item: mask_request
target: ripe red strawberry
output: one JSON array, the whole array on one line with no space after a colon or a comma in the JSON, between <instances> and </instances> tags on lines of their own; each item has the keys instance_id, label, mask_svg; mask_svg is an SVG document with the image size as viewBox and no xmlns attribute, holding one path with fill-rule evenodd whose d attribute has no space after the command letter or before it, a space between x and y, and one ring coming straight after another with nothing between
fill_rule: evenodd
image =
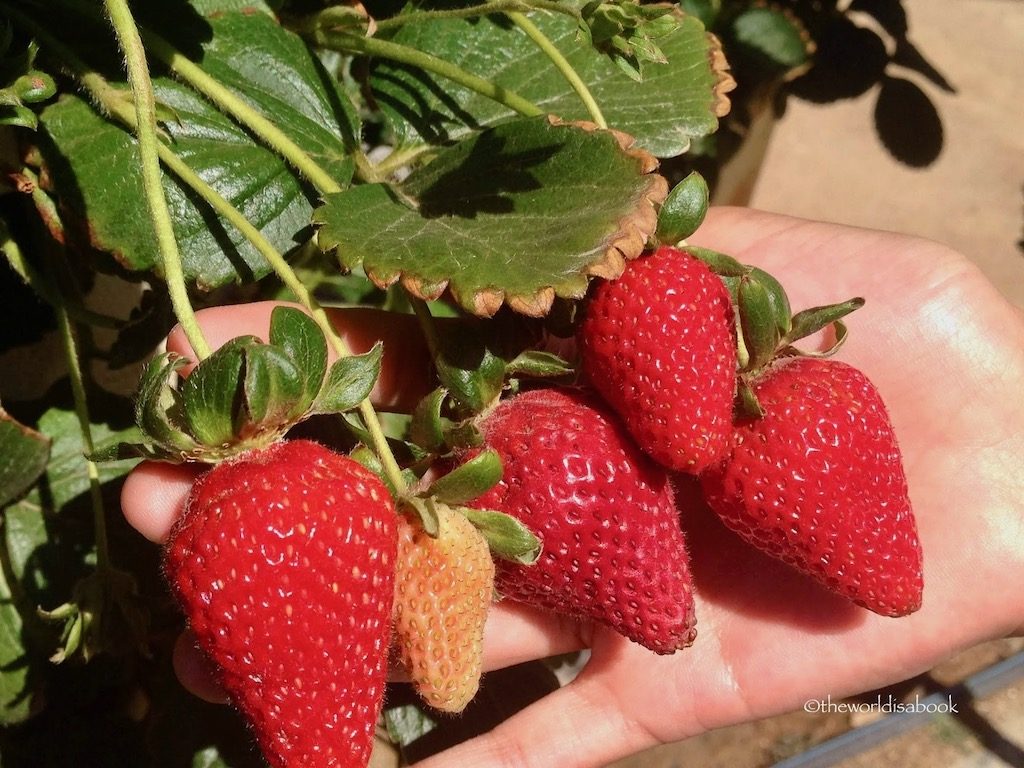
<instances>
[{"instance_id":1,"label":"ripe red strawberry","mask_svg":"<svg viewBox=\"0 0 1024 768\"><path fill-rule=\"evenodd\" d=\"M428 535L417 521L401 517L399 523L398 556L395 580L395 630L400 656L419 694L434 708L451 713L461 712L477 692L482 670L483 630L494 587L494 564L486 541L465 515L438 504L439 531L436 538Z\"/></svg>"},{"instance_id":2,"label":"ripe red strawberry","mask_svg":"<svg viewBox=\"0 0 1024 768\"><path fill-rule=\"evenodd\" d=\"M658 653L671 653L690 644L695 636L694 606L687 551L666 471L646 457L635 445L615 417L598 400L579 391L546 389L527 392L500 404L482 424L485 443L499 453L504 466L504 477L492 490L472 503L476 508L500 510L522 521L542 541L543 549L537 563L527 566L499 560L495 584L504 596L571 616L589 617Z\"/></svg>"},{"instance_id":3,"label":"ripe red strawberry","mask_svg":"<svg viewBox=\"0 0 1024 768\"><path fill-rule=\"evenodd\" d=\"M723 283L704 263L677 249L665 246L628 264L624 274L617 280L600 283L594 292L578 334L583 370L593 385L624 421L641 448L663 465L679 471L697 473L725 456L731 431L737 360L733 311L728 291Z\"/></svg>"},{"instance_id":4,"label":"ripe red strawberry","mask_svg":"<svg viewBox=\"0 0 1024 768\"><path fill-rule=\"evenodd\" d=\"M216 466L196 482L165 550L165 573L204 651L219 667L220 681L249 722L268 762L276 768L362 767L367 764L384 688L390 629L396 547L395 512L387 490L376 476L354 461L308 441L290 441L246 453Z\"/></svg>"},{"instance_id":5,"label":"ripe red strawberry","mask_svg":"<svg viewBox=\"0 0 1024 768\"><path fill-rule=\"evenodd\" d=\"M707 501L726 524L753 545L815 577L832 590L877 613L888 616L903 616L920 608L922 597L922 556L898 445L885 407L875 386L857 369L835 360L805 359L790 360L771 369L755 384L755 392L765 412L765 417L737 425L732 458L703 475L702 484Z\"/></svg>"}]
</instances>

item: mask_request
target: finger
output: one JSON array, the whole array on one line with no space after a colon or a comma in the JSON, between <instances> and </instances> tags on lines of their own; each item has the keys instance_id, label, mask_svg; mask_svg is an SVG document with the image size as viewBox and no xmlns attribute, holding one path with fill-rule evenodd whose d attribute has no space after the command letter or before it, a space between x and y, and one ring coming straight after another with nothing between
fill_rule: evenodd
<instances>
[{"instance_id":1,"label":"finger","mask_svg":"<svg viewBox=\"0 0 1024 768\"><path fill-rule=\"evenodd\" d=\"M520 604L505 601L491 608L485 628L484 645L484 670L490 670L503 668L527 661L545 658L586 648L591 644L592 634L591 625L550 612L540 610Z\"/></svg>"},{"instance_id":2,"label":"finger","mask_svg":"<svg viewBox=\"0 0 1024 768\"><path fill-rule=\"evenodd\" d=\"M224 704L230 702L226 692L216 681L216 667L198 648L195 637L188 629L178 637L175 645L172 658L173 667L179 680L185 688L195 695L211 703Z\"/></svg>"},{"instance_id":3,"label":"finger","mask_svg":"<svg viewBox=\"0 0 1024 768\"><path fill-rule=\"evenodd\" d=\"M181 465L153 462L143 462L127 476L121 494L121 504L123 513L128 523L148 539L156 543L165 542L175 521L180 514L190 489L196 478L205 468L186 464Z\"/></svg>"},{"instance_id":4,"label":"finger","mask_svg":"<svg viewBox=\"0 0 1024 768\"><path fill-rule=\"evenodd\" d=\"M570 766L577 768L604 765L617 758L643 750L656 744L657 740L639 724L624 715L615 692L606 685L600 672L588 674L586 668L576 680L526 708L487 733L472 739L416 764L414 768L445 768L449 766L473 766L477 768L560 768Z\"/></svg>"},{"instance_id":5,"label":"finger","mask_svg":"<svg viewBox=\"0 0 1024 768\"><path fill-rule=\"evenodd\" d=\"M332 324L354 354L367 352L378 341L383 342L384 352L380 377L369 399L379 408L409 411L426 394L431 361L415 316L366 308L328 309ZM242 335L253 335L265 341L269 335L270 319L274 308L285 303L268 301L239 305L211 307L197 312L197 319L211 348L216 349L232 338ZM167 349L194 360L192 348L180 326L176 326L168 337ZM333 360L336 356L329 344L329 357Z\"/></svg>"}]
</instances>

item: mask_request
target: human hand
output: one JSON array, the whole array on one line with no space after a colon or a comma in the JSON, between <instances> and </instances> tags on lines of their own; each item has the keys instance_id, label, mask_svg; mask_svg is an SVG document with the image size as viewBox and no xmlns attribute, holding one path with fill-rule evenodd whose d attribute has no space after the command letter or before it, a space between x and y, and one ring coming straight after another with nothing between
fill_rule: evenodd
<instances>
[{"instance_id":1,"label":"human hand","mask_svg":"<svg viewBox=\"0 0 1024 768\"><path fill-rule=\"evenodd\" d=\"M840 697L913 676L963 647L1024 629L1024 609L1012 596L1024 579L1024 516L1014 460L1024 452L1024 406L1017 391L1024 376L1024 320L965 259L944 247L908 237L804 221L737 209L714 209L693 240L769 270L784 283L796 309L862 295L868 304L849 319L850 338L838 356L865 371L885 397L901 445L925 559L924 605L918 613L903 619L885 619L856 607L742 543L699 504L684 515L697 592L698 639L691 649L659 657L603 628L502 603L492 610L485 642L487 667L495 668L584 647L592 648L592 658L576 681L532 705L492 731L424 762L420 766L589 766L710 729L788 711L827 694ZM187 493L192 473L179 467L143 465L127 481L122 501L128 519L154 541L165 536ZM213 343L266 325L270 307L259 306L204 316ZM418 378L387 367L376 398L400 397L419 388ZM191 653L179 653L179 671L188 686L212 694ZM416 335L410 328L394 340L408 345Z\"/></svg>"}]
</instances>

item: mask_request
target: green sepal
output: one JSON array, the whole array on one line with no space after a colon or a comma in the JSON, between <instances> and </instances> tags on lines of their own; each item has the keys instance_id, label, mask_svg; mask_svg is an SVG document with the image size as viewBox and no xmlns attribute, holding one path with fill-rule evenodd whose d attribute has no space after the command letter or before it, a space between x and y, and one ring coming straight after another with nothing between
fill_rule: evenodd
<instances>
[{"instance_id":1,"label":"green sepal","mask_svg":"<svg viewBox=\"0 0 1024 768\"><path fill-rule=\"evenodd\" d=\"M188 360L172 352L156 355L148 364L141 378L135 411L136 422L145 439L170 450L189 454L199 446L186 432L182 410L183 406L180 393L171 386L171 378L182 368L188 364Z\"/></svg>"},{"instance_id":2,"label":"green sepal","mask_svg":"<svg viewBox=\"0 0 1024 768\"><path fill-rule=\"evenodd\" d=\"M424 495L433 497L446 504L463 504L482 496L501 480L503 467L500 457L494 450L488 449L481 452L452 471L434 481Z\"/></svg>"},{"instance_id":3,"label":"green sepal","mask_svg":"<svg viewBox=\"0 0 1024 768\"><path fill-rule=\"evenodd\" d=\"M395 488L376 453L365 444L360 444L350 452L349 457L356 461L379 477L389 490L393 498L399 498L399 489ZM419 479L411 469L403 469L401 473L406 487L415 484Z\"/></svg>"},{"instance_id":4,"label":"green sepal","mask_svg":"<svg viewBox=\"0 0 1024 768\"><path fill-rule=\"evenodd\" d=\"M813 334L829 325L837 323L840 319L863 306L865 302L863 298L857 297L841 303L810 308L797 313L792 319L792 327L789 333L784 337L783 342L788 345Z\"/></svg>"},{"instance_id":5,"label":"green sepal","mask_svg":"<svg viewBox=\"0 0 1024 768\"><path fill-rule=\"evenodd\" d=\"M510 376L521 375L538 378L554 378L573 375L576 369L567 361L553 353L537 350L525 350L507 363L506 374Z\"/></svg>"},{"instance_id":6,"label":"green sepal","mask_svg":"<svg viewBox=\"0 0 1024 768\"><path fill-rule=\"evenodd\" d=\"M785 337L792 329L792 312L787 293L779 281L772 275L757 267L751 267L748 278L755 280L764 287L771 302L775 323L781 337Z\"/></svg>"},{"instance_id":7,"label":"green sepal","mask_svg":"<svg viewBox=\"0 0 1024 768\"><path fill-rule=\"evenodd\" d=\"M327 344L322 331L313 319L303 311L292 307L278 306L272 311L269 338L270 343L284 351L295 365L304 378L302 397L295 402L294 414L304 413L312 404L321 390L327 370L328 358Z\"/></svg>"},{"instance_id":8,"label":"green sepal","mask_svg":"<svg viewBox=\"0 0 1024 768\"><path fill-rule=\"evenodd\" d=\"M737 384L737 389L736 398L734 404L734 418L737 420L743 420L758 419L764 416L764 411L754 391L746 377L740 377Z\"/></svg>"},{"instance_id":9,"label":"green sepal","mask_svg":"<svg viewBox=\"0 0 1024 768\"><path fill-rule=\"evenodd\" d=\"M685 251L703 262L716 274L723 278L742 278L749 274L751 267L744 265L732 257L714 250L695 246L686 246Z\"/></svg>"},{"instance_id":10,"label":"green sepal","mask_svg":"<svg viewBox=\"0 0 1024 768\"><path fill-rule=\"evenodd\" d=\"M541 541L519 520L505 513L491 510L481 510L464 507L455 507L456 511L465 515L484 537L487 541L492 553L497 556L520 564L529 565L536 562L542 550Z\"/></svg>"},{"instance_id":11,"label":"green sepal","mask_svg":"<svg viewBox=\"0 0 1024 768\"><path fill-rule=\"evenodd\" d=\"M277 427L300 418L306 412L308 404L304 404L306 382L300 369L282 349L268 344L252 344L243 346L244 378L243 387L246 423L240 420L235 426L236 434L244 437L247 431L265 426Z\"/></svg>"},{"instance_id":12,"label":"green sepal","mask_svg":"<svg viewBox=\"0 0 1024 768\"><path fill-rule=\"evenodd\" d=\"M442 415L442 408L448 393L446 389L439 387L422 399L417 405L413 412L409 430L409 440L425 450L433 452L441 450L445 444L446 419Z\"/></svg>"},{"instance_id":13,"label":"green sepal","mask_svg":"<svg viewBox=\"0 0 1024 768\"><path fill-rule=\"evenodd\" d=\"M431 498L411 497L403 500L401 505L402 511L413 514L419 521L424 531L430 536L436 538L439 534L439 518L435 501Z\"/></svg>"},{"instance_id":14,"label":"green sepal","mask_svg":"<svg viewBox=\"0 0 1024 768\"><path fill-rule=\"evenodd\" d=\"M834 327L834 339L825 349L814 351L803 350L791 345L786 345L781 348L779 352L779 356L794 356L814 358L826 358L835 354L848 338L848 327L840 320L835 320L832 324Z\"/></svg>"},{"instance_id":15,"label":"green sepal","mask_svg":"<svg viewBox=\"0 0 1024 768\"><path fill-rule=\"evenodd\" d=\"M382 343L378 342L375 346L365 353L339 359L331 366L324 384L311 409L312 414L342 413L351 410L368 398L380 374L383 349Z\"/></svg>"},{"instance_id":16,"label":"green sepal","mask_svg":"<svg viewBox=\"0 0 1024 768\"><path fill-rule=\"evenodd\" d=\"M691 235L699 228L707 213L710 197L709 189L706 180L694 170L675 186L662 205L658 217L656 237L659 242L669 245L675 245Z\"/></svg>"},{"instance_id":17,"label":"green sepal","mask_svg":"<svg viewBox=\"0 0 1024 768\"><path fill-rule=\"evenodd\" d=\"M483 442L483 434L473 419L468 419L464 421L455 423L445 430L444 441L446 445L452 448L470 449L481 446Z\"/></svg>"},{"instance_id":18,"label":"green sepal","mask_svg":"<svg viewBox=\"0 0 1024 768\"><path fill-rule=\"evenodd\" d=\"M493 353L483 338L483 334L473 327L466 327L455 335L445 337L440 352L434 361L439 380L460 407L472 413L480 413L496 401L500 395L505 381L506 363L501 357Z\"/></svg>"},{"instance_id":19,"label":"green sepal","mask_svg":"<svg viewBox=\"0 0 1024 768\"><path fill-rule=\"evenodd\" d=\"M243 375L245 367L246 347L261 343L255 336L240 336L230 340L197 365L183 383L180 389L184 419L192 436L202 445L212 448L224 446L232 442L245 415L243 406L244 396Z\"/></svg>"},{"instance_id":20,"label":"green sepal","mask_svg":"<svg viewBox=\"0 0 1024 768\"><path fill-rule=\"evenodd\" d=\"M768 290L757 280L740 280L737 307L744 345L748 358L743 370L758 370L770 362L774 356L781 338L774 314L774 303Z\"/></svg>"}]
</instances>

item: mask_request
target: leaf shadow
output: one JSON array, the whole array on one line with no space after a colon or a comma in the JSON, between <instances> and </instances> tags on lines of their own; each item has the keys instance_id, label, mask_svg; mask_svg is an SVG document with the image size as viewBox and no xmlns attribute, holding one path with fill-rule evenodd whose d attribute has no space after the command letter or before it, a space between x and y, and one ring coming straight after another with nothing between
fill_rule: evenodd
<instances>
[{"instance_id":1,"label":"leaf shadow","mask_svg":"<svg viewBox=\"0 0 1024 768\"><path fill-rule=\"evenodd\" d=\"M937 109L922 89L908 79L887 77L883 80L874 111L874 119L878 136L891 154L898 160L914 168L926 167L935 161L941 153L944 142L943 126Z\"/></svg>"},{"instance_id":2,"label":"leaf shadow","mask_svg":"<svg viewBox=\"0 0 1024 768\"><path fill-rule=\"evenodd\" d=\"M380 66L372 67L370 79L387 84L401 93L393 95L376 87L372 89L372 96L378 105L385 105L414 128L425 141L434 144L450 143L451 137L446 124L456 121L473 130L482 128L473 115L461 107L456 99L443 87L427 73L415 67L391 62L383 72ZM425 93L429 93L448 113L433 107L428 103Z\"/></svg>"},{"instance_id":3,"label":"leaf shadow","mask_svg":"<svg viewBox=\"0 0 1024 768\"><path fill-rule=\"evenodd\" d=\"M545 163L560 151L559 145L537 146L519 150L510 149L507 138L492 131L486 131L475 138L468 152L458 165L434 178L429 185L412 192L419 202L420 214L425 218L451 217L474 218L479 214L507 214L515 211L515 199L510 195L539 190L542 185L530 169Z\"/></svg>"}]
</instances>

